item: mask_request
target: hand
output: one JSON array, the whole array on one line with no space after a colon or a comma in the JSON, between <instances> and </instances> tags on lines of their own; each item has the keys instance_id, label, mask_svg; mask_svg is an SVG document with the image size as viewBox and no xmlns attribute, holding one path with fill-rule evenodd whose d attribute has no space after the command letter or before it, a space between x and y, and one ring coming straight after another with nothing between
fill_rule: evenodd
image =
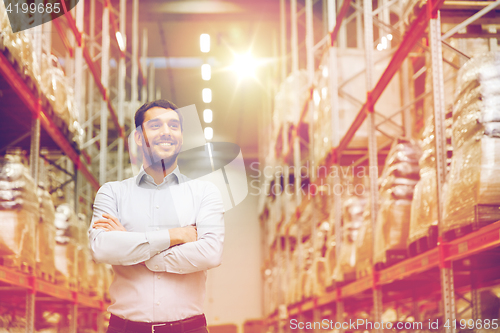
<instances>
[{"instance_id":1,"label":"hand","mask_svg":"<svg viewBox=\"0 0 500 333\"><path fill-rule=\"evenodd\" d=\"M94 221L93 228L98 229L102 229L108 231L127 231L116 217L106 213L101 214L105 218Z\"/></svg>"},{"instance_id":2,"label":"hand","mask_svg":"<svg viewBox=\"0 0 500 333\"><path fill-rule=\"evenodd\" d=\"M197 240L197 231L196 226L190 226L192 225L184 227L169 229L170 237L170 245L171 247L176 245L185 244L183 243L193 242Z\"/></svg>"}]
</instances>

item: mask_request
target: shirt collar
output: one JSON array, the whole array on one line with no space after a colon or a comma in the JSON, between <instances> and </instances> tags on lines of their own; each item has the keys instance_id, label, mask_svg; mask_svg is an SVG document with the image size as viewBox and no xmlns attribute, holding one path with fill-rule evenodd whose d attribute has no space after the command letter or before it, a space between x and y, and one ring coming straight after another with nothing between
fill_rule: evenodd
<instances>
[{"instance_id":1,"label":"shirt collar","mask_svg":"<svg viewBox=\"0 0 500 333\"><path fill-rule=\"evenodd\" d=\"M173 177L176 179L178 184L180 183L181 175L178 165L171 173L164 177L164 180L172 174L176 177ZM148 175L143 166L142 164L140 170L136 178L136 184L139 185L144 176L146 176Z\"/></svg>"}]
</instances>

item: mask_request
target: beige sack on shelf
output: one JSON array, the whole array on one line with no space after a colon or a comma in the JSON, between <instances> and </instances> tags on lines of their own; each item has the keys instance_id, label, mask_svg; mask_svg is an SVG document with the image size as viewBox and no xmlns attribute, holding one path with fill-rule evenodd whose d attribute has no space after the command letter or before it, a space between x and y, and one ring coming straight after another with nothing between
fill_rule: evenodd
<instances>
[{"instance_id":1,"label":"beige sack on shelf","mask_svg":"<svg viewBox=\"0 0 500 333\"><path fill-rule=\"evenodd\" d=\"M398 200L388 199L382 199L382 203L379 208L375 232L374 253L374 263L386 263L386 252L389 250L406 250L407 246L407 240L409 232L411 205L411 201L402 199Z\"/></svg>"},{"instance_id":2,"label":"beige sack on shelf","mask_svg":"<svg viewBox=\"0 0 500 333\"><path fill-rule=\"evenodd\" d=\"M475 206L479 204L490 205L500 205L500 166L500 139L483 136L481 140L466 143L461 149L455 151L454 153L451 171L449 175L449 187L445 201L443 231L446 231L471 224L475 221Z\"/></svg>"},{"instance_id":3,"label":"beige sack on shelf","mask_svg":"<svg viewBox=\"0 0 500 333\"><path fill-rule=\"evenodd\" d=\"M421 170L420 176L421 178L414 191L414 196L412 202L410 218L410 225L408 241L408 245L423 237L428 236L429 228L433 225L437 225L437 194L436 171L434 168L426 168Z\"/></svg>"}]
</instances>

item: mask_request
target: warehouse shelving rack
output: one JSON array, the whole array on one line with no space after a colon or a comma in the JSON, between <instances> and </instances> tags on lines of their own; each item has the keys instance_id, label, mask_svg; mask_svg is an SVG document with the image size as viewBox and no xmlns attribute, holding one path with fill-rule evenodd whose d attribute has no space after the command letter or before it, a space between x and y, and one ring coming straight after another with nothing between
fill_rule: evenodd
<instances>
[{"instance_id":1,"label":"warehouse shelving rack","mask_svg":"<svg viewBox=\"0 0 500 333\"><path fill-rule=\"evenodd\" d=\"M333 0L323 1L323 8L327 16L330 46L325 51L325 37L314 46L312 16L314 2L305 0L306 29L305 38L307 69L311 91L309 99L303 107L301 122L308 111L313 125L315 109L311 104L316 52L323 52L322 59L327 59L329 70L330 103L332 120L331 150L323 160L326 165L341 166L344 162L343 157L349 150L349 144L363 123L368 117L369 130L367 155L358 159L353 165L358 165L368 159L370 168L372 227L377 215L377 184L379 159L385 158L383 151L388 145L377 146L376 133L380 124L401 113L403 117L402 134L411 137L410 107L432 93L434 102L438 182L439 214L441 220L443 203L442 196L446 166L446 152L444 146L444 92L443 63L452 64L442 57L442 45L467 60L467 55L451 46L446 40L500 5L500 1L475 3L455 1L447 3L443 1L414 2L411 11L423 6L405 33L403 20L400 16L398 24L390 23L389 6L400 6L398 12L404 17L402 4L397 1L380 1L377 9L372 10L372 1L363 0L363 7L358 2L344 0L338 11ZM413 300L413 312L415 316L416 302L420 299L442 297L444 318L451 321L456 318L455 293L471 292L471 306L474 319L480 318L480 300L477 288L500 284L500 269L494 268L483 271L480 279L463 273L453 274L452 262L461 264L476 259L475 255L498 255L500 240L500 221L448 243L440 241L436 248L380 271L373 270L372 274L349 284L335 287L330 291L295 304L286 304L282 291L278 292L278 310L267 314L267 325L280 332L288 330L285 320L291 318L319 322L320 311L328 309L327 313L331 313L336 306L336 320L342 323L344 311L353 300L359 306L372 307L374 320L380 322L383 304L382 295L390 295L391 301L404 298ZM346 48L346 24L354 18L356 22L358 48L363 38L365 51L367 96L355 119L343 137L339 137L339 99L346 96L339 90L337 57L338 47ZM433 80L432 91L428 91L412 100L408 85L401 84L402 106L394 115L376 124L374 106L398 70L403 82L410 83L408 63L409 53L415 45L431 53ZM391 56L390 62L377 83L373 83L374 25L396 36L404 35ZM297 0L290 0L292 73L298 70L299 46L297 30ZM281 72L282 80L286 79L286 29L285 0L280 0L281 51L282 61ZM331 216L335 222L335 233L337 248L341 243L341 199L339 194L334 194ZM445 34L441 34L440 11L442 7L448 23L453 14L460 13L459 24ZM427 279L426 289L417 294L403 293L416 281L425 281L423 274L431 275L439 284L433 283ZM479 37L490 38L490 49L497 49L497 32L488 33L460 33L457 38ZM277 286L287 285L286 277L281 274L283 264L289 273L290 258L287 252L284 261L277 261L279 275ZM279 258L282 250L281 239L285 244L285 252L290 249L287 235L276 229L275 243ZM300 151L298 134L294 133L292 141L295 168L300 167ZM300 216L300 177L295 177L297 202L295 210L291 215ZM421 38L429 28L429 46L423 44ZM364 21L364 36L361 35L361 14ZM353 7L355 11L346 18L349 7ZM340 177L334 177L333 184L340 184ZM266 252L265 262L269 262L270 252ZM317 225L314 220L311 226L313 233ZM446 329L447 333L455 330L452 327ZM488 23L495 23L494 18L490 18ZM311 138L310 146L315 145Z\"/></svg>"},{"instance_id":2,"label":"warehouse shelving rack","mask_svg":"<svg viewBox=\"0 0 500 333\"><path fill-rule=\"evenodd\" d=\"M156 92L154 81L146 77L147 31L143 31L142 61L139 60L139 27L138 23L139 1L134 0L132 4L132 44L131 53L127 52L126 45L118 45L126 40L126 0L120 0L119 10L112 7L109 0L102 0L102 32L96 35L96 0L90 0L89 27L84 26L85 1L81 1L71 10L67 10L65 1L60 1L65 14L54 20L32 29L34 48L40 64L42 50L48 54L52 52L52 29L55 28L66 50L65 61L66 76L75 92L75 101L80 123L85 131L85 142L81 148L69 141L64 129L59 127L44 102L44 97L38 89L30 87L5 56L0 52L0 85L2 105L0 109L0 138L2 152L11 146L30 150L30 172L36 183L40 176L39 163L40 152L41 147L60 152L56 160L50 161L54 166L71 177L59 187L74 183L74 193L66 193L72 196L76 213L83 212L90 221L93 198L100 185L111 179L123 180L126 161L124 154L127 144L127 136L134 127L132 112L143 102L147 100L148 89ZM54 309L70 315L69 332L77 332L79 318L93 316L98 333L104 330L104 315L109 300L89 295L77 289L68 289L36 277L32 272L20 272L10 267L0 266L0 297L3 302L25 300L26 332L34 332L35 308ZM119 56L116 76L117 88L110 84L110 56L115 45ZM99 111L95 111L96 98L100 95ZM109 144L108 132L117 138ZM110 29L116 37L115 43L111 42ZM131 78L127 80L127 66L130 66ZM154 75L154 67L150 64L149 72ZM142 89L142 97L139 101L139 89ZM100 51L98 55L94 55L96 48ZM101 66L95 62L100 58ZM122 39L118 41L119 33ZM127 81L129 90L127 95Z\"/></svg>"}]
</instances>

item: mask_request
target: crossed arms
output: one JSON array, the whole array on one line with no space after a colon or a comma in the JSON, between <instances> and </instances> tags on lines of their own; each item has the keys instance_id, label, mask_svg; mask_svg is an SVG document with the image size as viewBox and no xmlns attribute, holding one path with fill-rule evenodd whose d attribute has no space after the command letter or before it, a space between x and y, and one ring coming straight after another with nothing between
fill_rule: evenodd
<instances>
[{"instance_id":1,"label":"crossed arms","mask_svg":"<svg viewBox=\"0 0 500 333\"><path fill-rule=\"evenodd\" d=\"M96 196L94 204L94 214L93 221L89 230L89 237L92 255L96 261L116 265L127 265L143 264L152 271L186 274L209 269L220 265L224 235L223 214L222 202L220 198L220 194L213 185L207 186L196 219L196 227L192 226L149 232L129 232L122 225L116 216L118 216L116 198L111 184L107 183L101 187Z\"/></svg>"}]
</instances>

